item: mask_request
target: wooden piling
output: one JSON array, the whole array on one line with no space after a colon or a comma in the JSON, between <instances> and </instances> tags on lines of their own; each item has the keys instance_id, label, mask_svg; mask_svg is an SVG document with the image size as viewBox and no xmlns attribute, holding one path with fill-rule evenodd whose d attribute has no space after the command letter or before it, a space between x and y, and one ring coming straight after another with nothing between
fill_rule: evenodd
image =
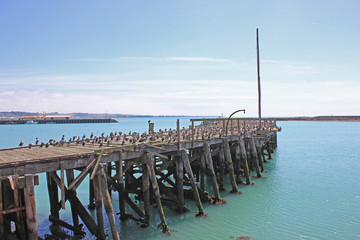
<instances>
[{"instance_id":1,"label":"wooden piling","mask_svg":"<svg viewBox=\"0 0 360 240\"><path fill-rule=\"evenodd\" d=\"M64 163L62 162L60 162L61 179L61 187L60 185L61 193L61 208L64 209L65 209L65 200L66 202L65 197L65 178Z\"/></svg>"},{"instance_id":2,"label":"wooden piling","mask_svg":"<svg viewBox=\"0 0 360 240\"><path fill-rule=\"evenodd\" d=\"M205 191L205 168L206 170L205 155L203 154L201 154L200 161L200 189L203 191Z\"/></svg>"},{"instance_id":3,"label":"wooden piling","mask_svg":"<svg viewBox=\"0 0 360 240\"><path fill-rule=\"evenodd\" d=\"M261 172L266 172L264 167L264 163L262 158L261 147L257 142L255 142L255 146L257 151L257 156L260 168L261 168Z\"/></svg>"},{"instance_id":4,"label":"wooden piling","mask_svg":"<svg viewBox=\"0 0 360 240\"><path fill-rule=\"evenodd\" d=\"M59 218L59 213L60 207L58 197L58 188L54 180L51 178L50 173L46 173L47 179L48 191L49 195L50 207L50 212L51 216L58 218ZM56 172L52 172L55 173L56 175Z\"/></svg>"},{"instance_id":5,"label":"wooden piling","mask_svg":"<svg viewBox=\"0 0 360 240\"><path fill-rule=\"evenodd\" d=\"M25 174L25 179L24 198L25 202L26 218L27 232L27 236L29 240L37 240L38 238L38 226L37 215L35 198L34 177L36 175L30 174Z\"/></svg>"},{"instance_id":6,"label":"wooden piling","mask_svg":"<svg viewBox=\"0 0 360 240\"><path fill-rule=\"evenodd\" d=\"M197 206L199 211L197 214L197 216L201 216L205 215L205 214L200 198L198 189L196 185L193 173L191 167L189 159L185 149L183 149L179 152L181 152L181 157L183 161L184 165L184 168L188 176L193 190L195 202Z\"/></svg>"},{"instance_id":7,"label":"wooden piling","mask_svg":"<svg viewBox=\"0 0 360 240\"><path fill-rule=\"evenodd\" d=\"M232 188L231 192L234 193L240 193L239 189L238 191L237 185L235 180L233 163L232 161L230 148L227 140L223 139L223 143L222 144L224 151L224 155L226 164L230 178L230 183L231 181Z\"/></svg>"},{"instance_id":8,"label":"wooden piling","mask_svg":"<svg viewBox=\"0 0 360 240\"><path fill-rule=\"evenodd\" d=\"M94 177L92 181L94 185L93 187L94 191L95 201L95 206L96 212L97 224L98 238L101 239L105 239L105 229L104 224L103 209L101 192L100 188L101 188L99 177L99 175L94 175Z\"/></svg>"},{"instance_id":9,"label":"wooden piling","mask_svg":"<svg viewBox=\"0 0 360 240\"><path fill-rule=\"evenodd\" d=\"M116 172L116 178L118 183L120 187L120 191L118 191L119 203L120 215L120 219L125 221L126 217L125 201L124 198L122 197L124 190L124 185L123 166L123 152L121 151L119 151L119 161L115 162Z\"/></svg>"},{"instance_id":10,"label":"wooden piling","mask_svg":"<svg viewBox=\"0 0 360 240\"><path fill-rule=\"evenodd\" d=\"M67 169L66 172L66 174L68 186L69 191L72 191L75 196L76 194L76 190L70 188L71 183L73 182L75 177L74 176L74 170L72 169ZM79 219L76 208L75 206L71 205L71 210L72 214L73 224L76 228L77 227L79 226Z\"/></svg>"},{"instance_id":11,"label":"wooden piling","mask_svg":"<svg viewBox=\"0 0 360 240\"><path fill-rule=\"evenodd\" d=\"M179 211L182 212L184 211L184 199L183 184L184 178L183 180L184 172L183 174L184 168L183 158L176 156L176 181L177 195L180 206L180 207Z\"/></svg>"},{"instance_id":12,"label":"wooden piling","mask_svg":"<svg viewBox=\"0 0 360 240\"><path fill-rule=\"evenodd\" d=\"M268 141L266 145L267 149L268 159L272 159L271 154L272 152L270 144L270 141Z\"/></svg>"},{"instance_id":13,"label":"wooden piling","mask_svg":"<svg viewBox=\"0 0 360 240\"><path fill-rule=\"evenodd\" d=\"M16 218L16 231L18 236L20 240L25 240L26 236L25 235L25 228L22 213L21 211L17 211L15 212ZM21 207L20 203L19 188L19 176L16 174L12 176L13 186L12 184L13 189L14 199L14 206L15 208L19 208Z\"/></svg>"},{"instance_id":14,"label":"wooden piling","mask_svg":"<svg viewBox=\"0 0 360 240\"><path fill-rule=\"evenodd\" d=\"M92 210L95 209L95 200L94 185L93 180L91 178L91 171L89 174L89 202L88 209Z\"/></svg>"},{"instance_id":15,"label":"wooden piling","mask_svg":"<svg viewBox=\"0 0 360 240\"><path fill-rule=\"evenodd\" d=\"M155 172L155 167L154 160L151 154L150 153L146 153L145 159L146 157L146 163L150 180L154 191L156 203L160 217L161 221L161 228L164 233L169 233L169 229L167 225L163 209L160 196L159 188Z\"/></svg>"},{"instance_id":16,"label":"wooden piling","mask_svg":"<svg viewBox=\"0 0 360 240\"><path fill-rule=\"evenodd\" d=\"M150 190L149 186L150 186L149 180L150 182L149 174L148 172L146 159L144 159L142 165L142 183L143 199L144 203L145 219L146 223L149 224L150 216ZM144 156L143 158L145 158Z\"/></svg>"},{"instance_id":17,"label":"wooden piling","mask_svg":"<svg viewBox=\"0 0 360 240\"><path fill-rule=\"evenodd\" d=\"M108 175L112 176L112 163L110 162L105 165L107 165L106 170ZM110 197L112 196L112 192L110 187L109 186L108 190Z\"/></svg>"},{"instance_id":18,"label":"wooden piling","mask_svg":"<svg viewBox=\"0 0 360 240\"><path fill-rule=\"evenodd\" d=\"M250 147L252 154L254 158L254 163L253 161L257 175L258 178L261 178L262 177L260 171L259 167L259 163L257 151L254 140L252 137L249 139L250 143Z\"/></svg>"},{"instance_id":19,"label":"wooden piling","mask_svg":"<svg viewBox=\"0 0 360 240\"><path fill-rule=\"evenodd\" d=\"M244 171L246 179L246 184L252 184L252 181L250 180L250 176L248 164L248 159L246 151L245 143L243 139L241 139L238 141L239 147L240 145L241 154L241 158L244 169Z\"/></svg>"},{"instance_id":20,"label":"wooden piling","mask_svg":"<svg viewBox=\"0 0 360 240\"><path fill-rule=\"evenodd\" d=\"M112 235L112 239L115 240L120 240L117 229L114 214L110 196L108 189L106 177L105 172L106 168L106 164L99 164L101 165L99 168L98 183L100 188L102 199L104 205L105 211L107 214L108 219Z\"/></svg>"},{"instance_id":21,"label":"wooden piling","mask_svg":"<svg viewBox=\"0 0 360 240\"><path fill-rule=\"evenodd\" d=\"M208 174L211 179L212 184L214 193L214 203L222 203L223 199L221 199L215 173L213 166L212 158L210 150L210 145L205 141L203 141L203 147L205 159L206 167L208 170Z\"/></svg>"},{"instance_id":22,"label":"wooden piling","mask_svg":"<svg viewBox=\"0 0 360 240\"><path fill-rule=\"evenodd\" d=\"M225 190L224 186L224 182L225 164L224 149L220 144L218 156L219 162L218 160L219 168L219 190L221 191Z\"/></svg>"}]
</instances>

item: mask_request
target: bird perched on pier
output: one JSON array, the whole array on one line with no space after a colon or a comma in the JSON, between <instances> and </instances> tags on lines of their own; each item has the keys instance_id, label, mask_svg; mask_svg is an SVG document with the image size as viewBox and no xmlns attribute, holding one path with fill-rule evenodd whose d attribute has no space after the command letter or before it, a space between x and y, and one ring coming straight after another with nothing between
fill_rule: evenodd
<instances>
[{"instance_id":1,"label":"bird perched on pier","mask_svg":"<svg viewBox=\"0 0 360 240\"><path fill-rule=\"evenodd\" d=\"M36 136L36 140L35 145L38 145L39 141L39 140Z\"/></svg>"},{"instance_id":2,"label":"bird perched on pier","mask_svg":"<svg viewBox=\"0 0 360 240\"><path fill-rule=\"evenodd\" d=\"M20 147L22 147L24 143L22 140L19 144Z\"/></svg>"},{"instance_id":3,"label":"bird perched on pier","mask_svg":"<svg viewBox=\"0 0 360 240\"><path fill-rule=\"evenodd\" d=\"M29 145L29 149L31 149L33 145L30 143Z\"/></svg>"}]
</instances>

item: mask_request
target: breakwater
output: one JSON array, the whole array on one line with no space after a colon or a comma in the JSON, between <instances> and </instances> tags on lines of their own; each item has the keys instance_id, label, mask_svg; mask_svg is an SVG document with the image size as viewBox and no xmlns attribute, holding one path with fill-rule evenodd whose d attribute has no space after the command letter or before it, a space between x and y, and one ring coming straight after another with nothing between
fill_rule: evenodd
<instances>
[{"instance_id":1,"label":"breakwater","mask_svg":"<svg viewBox=\"0 0 360 240\"><path fill-rule=\"evenodd\" d=\"M51 209L50 221L73 230L75 234L82 234L80 219L88 230L99 239L104 237L102 205L105 206L114 239L117 230L113 220L114 214L109 200L114 191L119 195L120 218L124 221L129 218L138 220L141 226L148 227L150 216L149 208L152 203L157 206L161 221L160 226L165 233L169 231L162 208L166 206L178 211L187 211L183 198L191 198L195 200L199 216L206 215L201 204L208 202L220 204L226 201L220 197L219 189L223 188L224 176L229 176L233 193L239 193L237 186L245 178L244 183L251 184L250 171L255 171L257 177L261 177L265 155L271 156L271 152L276 146L276 122L263 120L262 129L257 128L258 124L255 120L235 119L230 121L227 128L224 119L208 119L202 124L196 127L194 122L203 120L192 120L192 125L188 128L171 129L154 132L153 125L149 123L149 133L111 133L107 135L74 138L68 141L52 141L44 145L35 145L0 151L1 164L0 169L4 187L10 184L9 194L17 191L23 194L23 188L11 188L10 180L46 171ZM76 196L76 189L87 175L90 175L89 208L96 208L97 222L89 216L89 212ZM23 224L17 220L16 214L24 215L24 209L4 214L4 223L11 221L16 223L15 235L19 233L28 220L23 217ZM70 202L74 221L70 224L61 220L60 214L66 200ZM209 179L214 192L212 196L205 192L205 178ZM10 212L11 203L7 202L2 209ZM142 209L131 196L144 204ZM9 233L8 225L4 224L4 233ZM131 212L126 211L125 205L131 208ZM20 201L20 207L25 203ZM36 176L32 177L36 183Z\"/></svg>"}]
</instances>

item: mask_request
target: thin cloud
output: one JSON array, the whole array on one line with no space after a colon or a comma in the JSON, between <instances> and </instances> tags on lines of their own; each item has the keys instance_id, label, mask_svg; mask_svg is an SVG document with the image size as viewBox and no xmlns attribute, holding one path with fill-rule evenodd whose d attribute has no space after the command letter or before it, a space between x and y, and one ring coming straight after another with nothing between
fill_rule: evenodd
<instances>
[{"instance_id":1,"label":"thin cloud","mask_svg":"<svg viewBox=\"0 0 360 240\"><path fill-rule=\"evenodd\" d=\"M198 57L169 57L168 59L172 61L178 61L195 62L232 62L232 61L228 59L216 58Z\"/></svg>"},{"instance_id":2,"label":"thin cloud","mask_svg":"<svg viewBox=\"0 0 360 240\"><path fill-rule=\"evenodd\" d=\"M68 59L64 61L69 62L115 62L113 63L121 62L125 62L129 61L134 62L140 62L138 61L144 62L142 61L151 62L157 62L166 60L164 58L150 57L117 57L115 58L84 58Z\"/></svg>"},{"instance_id":3,"label":"thin cloud","mask_svg":"<svg viewBox=\"0 0 360 240\"><path fill-rule=\"evenodd\" d=\"M118 57L114 58L80 58L64 60L67 62L116 62L114 63L121 62L169 62L173 61L192 62L232 62L232 60L228 59L219 58L199 57Z\"/></svg>"}]
</instances>

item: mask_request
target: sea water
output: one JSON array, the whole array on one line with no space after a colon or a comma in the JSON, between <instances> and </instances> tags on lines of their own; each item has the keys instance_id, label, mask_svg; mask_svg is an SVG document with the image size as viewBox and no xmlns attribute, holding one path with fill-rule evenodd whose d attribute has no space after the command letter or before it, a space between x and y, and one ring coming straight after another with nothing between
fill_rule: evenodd
<instances>
[{"instance_id":1,"label":"sea water","mask_svg":"<svg viewBox=\"0 0 360 240\"><path fill-rule=\"evenodd\" d=\"M240 194L230 194L231 186L226 175L226 191L221 191L221 196L227 200L227 204L219 205L204 204L204 210L209 214L205 217L194 217L197 209L193 201L186 201L186 206L190 211L183 214L178 214L165 207L164 210L168 226L174 231L170 236L162 234L157 226L160 222L155 206L152 210L149 228L141 229L133 220L121 222L116 215L116 221L121 239L235 239L245 235L257 240L288 239L360 239L360 155L358 151L360 146L360 122L277 122L283 129L278 135L278 147L265 165L266 171L261 179L253 178L254 185L246 186L239 185ZM34 142L36 137L45 142L52 138L58 141L64 133L67 138L91 134L100 135L103 131L106 135L113 131L134 131L143 132L147 130L149 119L135 118L137 119L119 119L119 123L109 124L59 124L37 125L12 125L0 126L0 148L15 147L22 139L26 144ZM49 213L49 203L46 184L45 174L40 174L40 185L35 188L36 200L40 235L50 234L48 217ZM155 129L176 128L176 118L154 118L150 120L155 123ZM84 205L88 205L88 178L76 191ZM71 222L70 204L66 203L66 210L60 210L61 219ZM117 192L114 192L112 201L115 213L119 212ZM180 118L181 127L190 125L189 118ZM111 240L110 229L105 218L106 230ZM88 232L84 239L96 239L84 228ZM207 184L207 190L211 193L211 184ZM90 211L91 215L95 217L95 211ZM127 209L130 214L132 209Z\"/></svg>"}]
</instances>

